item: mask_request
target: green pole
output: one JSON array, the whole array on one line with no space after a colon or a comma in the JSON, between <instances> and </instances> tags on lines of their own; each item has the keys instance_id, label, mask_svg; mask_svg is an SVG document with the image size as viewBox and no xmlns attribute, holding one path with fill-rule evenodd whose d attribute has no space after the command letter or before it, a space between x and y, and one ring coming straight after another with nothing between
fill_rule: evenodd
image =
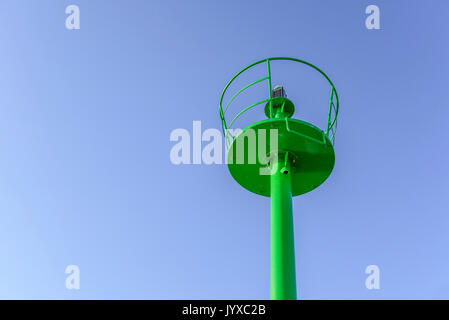
<instances>
[{"instance_id":1,"label":"green pole","mask_svg":"<svg viewBox=\"0 0 449 320\"><path fill-rule=\"evenodd\" d=\"M306 61L287 57L273 57L254 62L241 70L227 83L221 95L219 105L219 113L228 150L228 167L232 176L241 186L250 191L257 194L271 197L271 227L270 298L274 300L297 300L292 205L292 197L309 192L325 181L331 173L334 167L335 157L333 146L339 107L339 100L337 92L331 80L321 69ZM287 99L283 86L276 86L272 89L272 79L270 62L276 60L287 60L302 63L318 71L329 83L331 87L327 124L325 132L306 122L294 118L287 120L293 116L295 108L293 102ZM271 159L272 170L270 180L257 169L267 168L265 163L259 163L256 167L253 163L235 164L232 160L240 141L245 145L244 130L270 130L276 127L278 144L270 141L269 150L269 156L276 155L276 159ZM245 90L268 79L268 98L254 103L237 113L228 125L224 115L235 98ZM223 111L223 103L224 97L234 80L247 70L261 63L266 63L267 71L267 76L259 79L243 87L232 96ZM264 112L268 119L253 123L236 136L229 134L228 130L241 115L252 108L265 103ZM295 161L301 162L299 167L295 165ZM246 150L244 155L249 155ZM282 149L277 148L282 145Z\"/></svg>"},{"instance_id":2,"label":"green pole","mask_svg":"<svg viewBox=\"0 0 449 320\"><path fill-rule=\"evenodd\" d=\"M275 157L273 164L273 170L270 177L271 181L271 271L270 298L273 300L296 300L297 296L296 287L294 240L292 208L291 175L290 163L288 157L288 153L285 153L285 159L282 157Z\"/></svg>"}]
</instances>

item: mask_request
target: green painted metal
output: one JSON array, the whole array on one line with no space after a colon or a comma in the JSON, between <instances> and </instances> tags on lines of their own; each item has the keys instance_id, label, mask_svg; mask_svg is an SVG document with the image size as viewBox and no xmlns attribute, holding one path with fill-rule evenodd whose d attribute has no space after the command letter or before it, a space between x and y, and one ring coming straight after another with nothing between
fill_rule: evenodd
<instances>
[{"instance_id":1,"label":"green painted metal","mask_svg":"<svg viewBox=\"0 0 449 320\"><path fill-rule=\"evenodd\" d=\"M271 198L271 256L270 295L271 299L291 300L297 297L296 287L295 260L292 205L292 197L309 192L324 182L332 172L335 162L334 143L339 105L338 95L332 82L324 72L315 66L305 61L293 58L275 57L258 61L244 68L230 80L224 89L220 99L219 111L228 150L228 168L233 178L242 186L251 192ZM272 74L270 61L285 60L303 63L321 73L331 85L331 90L326 129L324 131L307 122L291 118L295 109L293 102L284 97L273 97L271 80ZM263 99L244 108L233 117L228 126L225 116L229 106L239 94L248 88L265 80L268 80L268 98ZM234 94L223 111L222 105L225 94L231 83L243 72L260 63L266 63L268 75L245 86ZM234 137L227 131L243 113L256 106L265 103L266 119L250 124ZM260 131L266 135L259 136Z\"/></svg>"},{"instance_id":2,"label":"green painted metal","mask_svg":"<svg viewBox=\"0 0 449 320\"><path fill-rule=\"evenodd\" d=\"M288 150L292 159L292 195L295 196L307 193L321 185L329 176L333 169L335 161L334 149L331 142L323 131L309 123L297 119L287 118L272 118L256 122L243 129L232 141L228 151L227 163L231 176L243 187L251 192L270 198L270 175L261 175L261 169L270 166L257 157L253 164L248 161L251 154L265 153L270 159L277 150ZM248 146L248 137L246 133L252 131L257 133L266 130L266 136L265 150L260 150L259 138L256 134L257 143L253 151ZM272 146L268 130L278 130L278 141L277 146ZM244 163L237 163L238 148L243 145L243 155Z\"/></svg>"},{"instance_id":3,"label":"green painted metal","mask_svg":"<svg viewBox=\"0 0 449 320\"><path fill-rule=\"evenodd\" d=\"M267 59L266 61L267 65L268 81L268 85L269 99L270 113L269 111L270 116L268 117L272 118L273 116L272 99L272 87L271 76L271 72L270 59Z\"/></svg>"},{"instance_id":4,"label":"green painted metal","mask_svg":"<svg viewBox=\"0 0 449 320\"><path fill-rule=\"evenodd\" d=\"M293 102L292 103L289 99L282 97L277 97L273 98L270 98L269 102L265 105L265 107L264 111L267 118L290 118L293 114L295 110Z\"/></svg>"},{"instance_id":5,"label":"green painted metal","mask_svg":"<svg viewBox=\"0 0 449 320\"><path fill-rule=\"evenodd\" d=\"M286 57L272 57L270 58L262 59L247 66L234 75L224 88L220 98L219 107L219 114L222 124L223 133L226 137L228 131L231 127L231 125L228 126L226 121L225 114L230 104L235 98L237 96L246 89L257 83L268 80L268 101L271 101L272 97L271 68L270 61L282 61L280 60L302 63L318 71L329 83L331 87L331 97L329 105L329 115L325 133L330 139L333 145L335 138L335 133L339 108L339 101L338 94L333 83L327 75L321 69L306 61L294 58ZM261 63L266 63L267 67L267 76L257 80L241 89L232 97L230 102L227 105L225 110L223 110L223 103L224 97L229 87L234 81L238 77L243 73L254 66ZM240 115L244 112L241 112L233 118L233 124ZM262 103L263 102L259 102L252 105L251 108ZM228 148L231 142L227 140ZM249 107L245 111L250 109ZM334 101L334 96L335 98L335 104Z\"/></svg>"},{"instance_id":6,"label":"green painted metal","mask_svg":"<svg viewBox=\"0 0 449 320\"><path fill-rule=\"evenodd\" d=\"M288 153L284 153L284 157L277 157L273 164L273 170L271 176L271 257L270 280L270 298L274 300L296 300L296 279L295 262L294 239L292 205L291 178L290 161L288 158Z\"/></svg>"}]
</instances>

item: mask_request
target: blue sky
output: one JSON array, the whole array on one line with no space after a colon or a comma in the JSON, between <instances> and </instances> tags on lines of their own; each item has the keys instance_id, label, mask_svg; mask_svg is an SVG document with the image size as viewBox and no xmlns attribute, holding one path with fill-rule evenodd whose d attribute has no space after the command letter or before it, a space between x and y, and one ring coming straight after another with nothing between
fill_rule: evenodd
<instances>
[{"instance_id":1,"label":"blue sky","mask_svg":"<svg viewBox=\"0 0 449 320\"><path fill-rule=\"evenodd\" d=\"M174 144L168 137L176 127L191 130L194 119L202 122L202 128L220 128L218 101L222 89L233 74L249 63L269 56L293 56L319 65L332 79L339 93L341 106L335 147L336 163L331 177L317 190L293 199L298 292L300 299L449 299L449 225L447 197L449 193L448 110L449 54L447 13L449 5L446 1L191 1L6 1L0 3L0 153L0 298L83 299L269 299L269 199L249 193L233 181L225 165L172 165L168 154ZM305 72L292 79L288 68L280 68L279 79L292 80L286 91L298 106L296 117L325 122L329 90L316 74ZM372 3L380 7L381 30L365 29L365 8ZM80 7L81 30L65 29L65 8L73 3ZM81 290L65 289L65 267L78 264L81 274ZM380 290L366 290L364 269L372 263L380 267Z\"/></svg>"}]
</instances>

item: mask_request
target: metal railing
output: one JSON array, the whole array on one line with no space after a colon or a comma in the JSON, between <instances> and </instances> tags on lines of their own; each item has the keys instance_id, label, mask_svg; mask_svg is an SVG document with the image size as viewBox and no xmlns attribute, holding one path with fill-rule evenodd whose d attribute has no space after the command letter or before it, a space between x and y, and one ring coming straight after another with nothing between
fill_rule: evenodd
<instances>
[{"instance_id":1,"label":"metal railing","mask_svg":"<svg viewBox=\"0 0 449 320\"><path fill-rule=\"evenodd\" d=\"M229 135L232 139L236 138L229 133L229 130L234 123L243 113L256 106L261 104L270 102L270 118L273 114L272 100L273 100L272 94L271 71L270 61L279 60L285 60L297 62L304 64L316 70L324 76L331 86L331 91L329 103L329 107L327 124L325 134L334 145L335 139L335 135L337 127L337 120L339 105L338 94L331 80L322 70L310 63L299 59L286 57L273 57L258 61L249 65L241 70L228 82L223 91L220 99L219 106L220 120L221 118L223 132L227 144L229 147ZM248 88L265 80L268 80L268 98L254 103L238 112L236 116L232 119L228 125L225 118L225 114L231 104L238 95ZM236 92L228 102L223 111L223 101L225 93L233 81L245 71L261 63L266 63L267 69L267 76L259 79L245 86Z\"/></svg>"}]
</instances>

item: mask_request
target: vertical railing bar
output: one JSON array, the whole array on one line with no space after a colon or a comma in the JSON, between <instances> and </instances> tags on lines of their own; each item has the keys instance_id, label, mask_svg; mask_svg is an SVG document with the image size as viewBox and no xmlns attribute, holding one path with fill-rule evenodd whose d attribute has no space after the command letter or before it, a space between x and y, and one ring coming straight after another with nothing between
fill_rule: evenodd
<instances>
[{"instance_id":1,"label":"vertical railing bar","mask_svg":"<svg viewBox=\"0 0 449 320\"><path fill-rule=\"evenodd\" d=\"M328 135L329 134L330 126L331 113L332 109L333 97L334 92L334 88L332 85L331 89L331 93L330 97L329 106L328 119L327 124L326 135Z\"/></svg>"},{"instance_id":2,"label":"vertical railing bar","mask_svg":"<svg viewBox=\"0 0 449 320\"><path fill-rule=\"evenodd\" d=\"M267 64L268 82L269 89L270 109L270 118L274 117L273 116L272 99L272 87L271 76L270 59L267 59Z\"/></svg>"}]
</instances>

